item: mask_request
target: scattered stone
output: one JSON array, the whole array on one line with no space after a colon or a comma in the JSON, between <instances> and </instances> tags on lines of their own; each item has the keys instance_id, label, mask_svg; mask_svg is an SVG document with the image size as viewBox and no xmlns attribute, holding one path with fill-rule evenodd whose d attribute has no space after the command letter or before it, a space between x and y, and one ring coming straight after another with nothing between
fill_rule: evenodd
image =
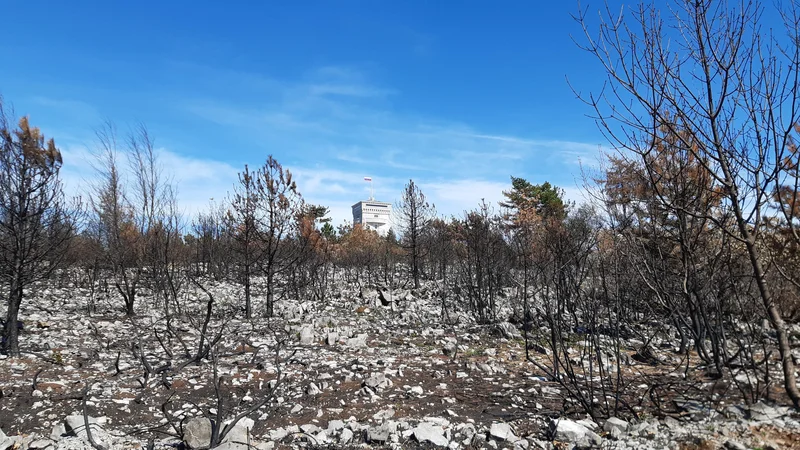
<instances>
[{"instance_id":1,"label":"scattered stone","mask_svg":"<svg viewBox=\"0 0 800 450\"><path fill-rule=\"evenodd\" d=\"M375 443L384 443L388 441L392 433L396 433L397 429L396 422L388 421L376 427L370 427L367 432L367 438L368 442Z\"/></svg>"},{"instance_id":2,"label":"scattered stone","mask_svg":"<svg viewBox=\"0 0 800 450\"><path fill-rule=\"evenodd\" d=\"M306 390L307 395L312 396L318 395L322 392L316 384L312 382L313 383L310 383Z\"/></svg>"},{"instance_id":3,"label":"scattered stone","mask_svg":"<svg viewBox=\"0 0 800 450\"><path fill-rule=\"evenodd\" d=\"M28 446L28 450L41 450L49 448L53 448L58 443L50 439L38 439L31 442ZM0 443L0 449L2 449L2 443Z\"/></svg>"},{"instance_id":4,"label":"scattered stone","mask_svg":"<svg viewBox=\"0 0 800 450\"><path fill-rule=\"evenodd\" d=\"M589 447L593 445L599 446L602 442L602 438L583 425L567 419L555 419L551 421L551 431L555 440L573 443L580 447Z\"/></svg>"},{"instance_id":5,"label":"scattered stone","mask_svg":"<svg viewBox=\"0 0 800 450\"><path fill-rule=\"evenodd\" d=\"M725 407L723 411L724 416L729 419L745 419L747 411L743 408L739 406L730 405Z\"/></svg>"},{"instance_id":6,"label":"scattered stone","mask_svg":"<svg viewBox=\"0 0 800 450\"><path fill-rule=\"evenodd\" d=\"M15 442L15 440L9 437L0 429L0 450L5 450L13 446Z\"/></svg>"},{"instance_id":7,"label":"scattered stone","mask_svg":"<svg viewBox=\"0 0 800 450\"><path fill-rule=\"evenodd\" d=\"M747 450L746 446L738 442L730 440L727 440L723 445L723 447L727 450Z\"/></svg>"},{"instance_id":8,"label":"scattered stone","mask_svg":"<svg viewBox=\"0 0 800 450\"><path fill-rule=\"evenodd\" d=\"M628 422L621 419L614 417L610 417L612 418L607 419L603 427L603 431L610 432L614 429L618 429L616 430L623 432L627 431L629 425Z\"/></svg>"},{"instance_id":9,"label":"scattered stone","mask_svg":"<svg viewBox=\"0 0 800 450\"><path fill-rule=\"evenodd\" d=\"M251 450L246 443L223 442L218 446L213 449L215 450Z\"/></svg>"},{"instance_id":10,"label":"scattered stone","mask_svg":"<svg viewBox=\"0 0 800 450\"><path fill-rule=\"evenodd\" d=\"M575 422L581 425L592 431L596 431L599 425L592 420L590 419L580 419Z\"/></svg>"},{"instance_id":11,"label":"scattered stone","mask_svg":"<svg viewBox=\"0 0 800 450\"><path fill-rule=\"evenodd\" d=\"M293 356L279 368L288 382L279 384L274 359L269 357L273 340L259 314L249 321L234 315L219 343L224 350L217 366L230 402L226 402L226 417L257 404L277 386L273 403L255 413L265 430L260 440L251 442L250 449L379 447L395 450L406 448L491 448L508 450L600 447L624 450L674 450L682 443L695 443L728 449L789 447L782 435L795 437L800 430L796 416L773 404L728 406L732 397L708 383L700 386L717 397L707 402L692 394L671 404L687 412L680 421L669 417L629 423L614 417L597 425L587 420L561 421L547 437L558 437L558 443L542 441L541 427L549 425L550 407L570 395L554 380L519 370L524 361L525 346L516 337L522 329L506 323L486 328L462 311L453 313L446 324L441 321L441 301L432 283L410 294L387 284L374 291L372 301L360 301L358 288L332 289L325 301L300 303L289 295L276 302L276 325L294 337ZM76 291L75 297L35 293L22 311L32 329L25 334L26 344L58 362L41 372L32 391L30 376L43 366L35 357L7 358L0 354L0 371L6 375L0 396L11 400L20 393L30 393L29 410L12 411L14 400L0 405L10 422L3 426L16 436L0 435L0 450L94 450L84 438L82 415L76 414L68 433L66 416L77 404L53 400L70 394L90 379L94 395L86 400L92 411L103 411L120 430L117 435L100 417L92 426L93 436L110 450L148 448L136 430L157 427L166 430L182 422L189 442L194 438L193 425L207 436L192 445L202 448L210 441L210 424L199 412L216 406L209 363L192 364L166 377L180 395L169 404L169 421L153 402L134 398L141 390L141 360L124 349L137 339L135 331L119 314L117 292L98 290L97 310L87 315L80 291L87 289L67 280L67 291ZM518 410L527 414L517 422L492 424L487 415L470 418L472 396L485 393L498 417L515 417ZM595 335L604 365L612 347L620 338L626 354L646 346L631 333L627 338L598 331ZM158 368L170 361L166 349L158 345L150 330L139 329L150 363ZM231 284L209 280L210 288L220 301L220 314L234 306L240 291ZM657 361L670 354L677 341L668 323L666 334L656 334L650 349ZM236 425L218 449L243 450L250 434L247 426ZM176 314L171 326L192 349L197 343L199 330ZM163 331L159 308L147 308L146 300L139 311L142 324ZM567 357L577 362L584 340L570 331L570 346ZM154 449L192 448L165 436L156 440ZM202 292L186 293L187 308L206 305ZM283 420L299 424L272 429L270 413L275 407ZM498 317L512 317L514 313L505 300L498 298ZM654 325L642 322L630 325L650 336ZM548 351L546 342L530 345L531 354ZM710 406L719 405L721 414L710 422ZM746 368L733 373L739 383L745 383ZM511 342L485 335L504 331ZM629 388L643 393L648 385L633 383ZM602 441L596 434L601 428L612 441ZM352 314L358 305L368 305L361 315ZM395 310L381 308L381 295ZM441 355L464 355L457 362ZM163 380L151 377L149 389ZM155 296L149 287L142 292L145 297ZM222 325L215 313L213 328ZM179 350L178 341L164 341ZM50 327L34 325L45 319Z\"/></svg>"},{"instance_id":12,"label":"scattered stone","mask_svg":"<svg viewBox=\"0 0 800 450\"><path fill-rule=\"evenodd\" d=\"M64 423L65 430L67 434L78 437L85 442L89 442L88 436L85 424L88 421L92 438L95 442L101 445L110 446L112 440L110 435L100 427L98 418L88 417L85 419L83 415L70 415L65 418Z\"/></svg>"},{"instance_id":13,"label":"scattered stone","mask_svg":"<svg viewBox=\"0 0 800 450\"><path fill-rule=\"evenodd\" d=\"M313 424L305 424L300 426L300 430L304 433L311 435L318 434L321 430L322 432L321 428Z\"/></svg>"},{"instance_id":14,"label":"scattered stone","mask_svg":"<svg viewBox=\"0 0 800 450\"><path fill-rule=\"evenodd\" d=\"M63 422L59 422L53 426L52 430L50 434L50 439L58 442L61 438L67 434L66 429Z\"/></svg>"},{"instance_id":15,"label":"scattered stone","mask_svg":"<svg viewBox=\"0 0 800 450\"><path fill-rule=\"evenodd\" d=\"M501 336L506 339L516 339L521 337L520 333L514 324L507 322L501 322L497 324L496 323L495 328L496 332Z\"/></svg>"},{"instance_id":16,"label":"scattered stone","mask_svg":"<svg viewBox=\"0 0 800 450\"><path fill-rule=\"evenodd\" d=\"M373 419L377 421L380 421L394 417L395 414L395 410L391 408L388 409L379 411L373 415Z\"/></svg>"},{"instance_id":17,"label":"scattered stone","mask_svg":"<svg viewBox=\"0 0 800 450\"><path fill-rule=\"evenodd\" d=\"M354 432L347 428L344 428L341 433L340 435L340 439L339 440L340 444L345 445L349 444L352 440L354 436Z\"/></svg>"},{"instance_id":18,"label":"scattered stone","mask_svg":"<svg viewBox=\"0 0 800 450\"><path fill-rule=\"evenodd\" d=\"M444 428L448 428L450 426L450 422L448 419L440 417L423 417L422 421L434 424L440 426Z\"/></svg>"},{"instance_id":19,"label":"scattered stone","mask_svg":"<svg viewBox=\"0 0 800 450\"><path fill-rule=\"evenodd\" d=\"M371 388L375 390L379 390L387 388L391 386L391 381L387 379L384 373L375 373L365 380L363 384L367 387Z\"/></svg>"},{"instance_id":20,"label":"scattered stone","mask_svg":"<svg viewBox=\"0 0 800 450\"><path fill-rule=\"evenodd\" d=\"M339 337L338 333L334 332L329 332L326 337L326 341L327 345L331 346L336 344L338 341Z\"/></svg>"},{"instance_id":21,"label":"scattered stone","mask_svg":"<svg viewBox=\"0 0 800 450\"><path fill-rule=\"evenodd\" d=\"M515 435L509 424L504 422L502 423L493 423L490 428L489 433L490 436L496 439L513 442L519 439Z\"/></svg>"},{"instance_id":22,"label":"scattered stone","mask_svg":"<svg viewBox=\"0 0 800 450\"><path fill-rule=\"evenodd\" d=\"M91 445L91 444L78 437L65 437L57 442L55 450L96 450Z\"/></svg>"},{"instance_id":23,"label":"scattered stone","mask_svg":"<svg viewBox=\"0 0 800 450\"><path fill-rule=\"evenodd\" d=\"M328 422L327 430L329 431L333 431L334 432L342 429L346 426L342 420L332 420Z\"/></svg>"},{"instance_id":24,"label":"scattered stone","mask_svg":"<svg viewBox=\"0 0 800 450\"><path fill-rule=\"evenodd\" d=\"M413 434L416 440L421 443L429 442L437 446L444 447L449 444L449 440L444 435L444 430L440 427L426 422L422 422L413 429Z\"/></svg>"},{"instance_id":25,"label":"scattered stone","mask_svg":"<svg viewBox=\"0 0 800 450\"><path fill-rule=\"evenodd\" d=\"M314 333L313 326L305 325L300 330L300 345L310 345L314 343Z\"/></svg>"},{"instance_id":26,"label":"scattered stone","mask_svg":"<svg viewBox=\"0 0 800 450\"><path fill-rule=\"evenodd\" d=\"M351 348L362 348L367 347L366 338L367 340L367 334L359 334L358 336L348 339L346 345Z\"/></svg>"},{"instance_id":27,"label":"scattered stone","mask_svg":"<svg viewBox=\"0 0 800 450\"><path fill-rule=\"evenodd\" d=\"M274 441L280 441L289 435L289 431L283 428L277 428L269 431L268 434L269 438Z\"/></svg>"},{"instance_id":28,"label":"scattered stone","mask_svg":"<svg viewBox=\"0 0 800 450\"><path fill-rule=\"evenodd\" d=\"M246 446L248 442L252 440L251 431L254 426L254 420L247 418L241 418L234 426L223 438L221 443L223 444L227 443L232 444L243 444ZM230 450L234 450L234 447L230 446ZM245 447L243 450L247 450Z\"/></svg>"},{"instance_id":29,"label":"scattered stone","mask_svg":"<svg viewBox=\"0 0 800 450\"><path fill-rule=\"evenodd\" d=\"M778 408L769 406L762 402L760 402L750 406L747 410L750 418L757 421L770 421L786 415L787 411L783 408Z\"/></svg>"},{"instance_id":30,"label":"scattered stone","mask_svg":"<svg viewBox=\"0 0 800 450\"><path fill-rule=\"evenodd\" d=\"M184 441L186 445L193 449L204 448L209 446L211 442L212 428L210 420L206 418L196 417L195 418L189 419L183 428L184 434Z\"/></svg>"}]
</instances>

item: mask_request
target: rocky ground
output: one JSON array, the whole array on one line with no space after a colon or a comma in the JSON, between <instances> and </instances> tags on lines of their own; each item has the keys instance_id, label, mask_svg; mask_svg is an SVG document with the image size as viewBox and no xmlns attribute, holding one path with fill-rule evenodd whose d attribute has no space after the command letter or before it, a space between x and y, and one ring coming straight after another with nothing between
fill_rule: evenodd
<instances>
[{"instance_id":1,"label":"rocky ground","mask_svg":"<svg viewBox=\"0 0 800 450\"><path fill-rule=\"evenodd\" d=\"M630 449L800 448L800 422L788 408L773 404L746 406L734 396L714 395L714 403L683 399L678 394L662 400L674 406L668 413L647 403L654 379L645 377L650 366L631 358L625 368L626 376L641 376L642 382L628 386L627 397L641 400L616 418L593 421L568 399L564 387L548 379L525 358L525 344L514 324L476 325L463 313L443 323L439 301L427 290L340 289L332 300L321 303L280 300L276 319L243 320L235 302L241 296L236 286L209 282L205 285L214 299L212 320L203 327L208 297L201 289L193 289L168 311L145 292L135 318L125 318L114 295L97 297L93 313L88 313L89 291L69 285L34 290L23 308L24 329L21 336L22 357L0 359L0 449L201 448L209 446L212 422L230 425L219 449L337 448L445 448L456 449L603 448ZM716 383L699 375L687 381L684 368L658 374L671 380L670 386L692 385L694 389L715 389ZM632 356L638 351L635 339L624 347ZM209 351L200 361L193 361L200 347ZM546 349L534 356L547 365Z\"/></svg>"}]
</instances>

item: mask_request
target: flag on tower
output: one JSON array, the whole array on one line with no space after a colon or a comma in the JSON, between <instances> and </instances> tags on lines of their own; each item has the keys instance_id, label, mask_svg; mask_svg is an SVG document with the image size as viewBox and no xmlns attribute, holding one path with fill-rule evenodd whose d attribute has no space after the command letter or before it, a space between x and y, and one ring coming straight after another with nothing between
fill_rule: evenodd
<instances>
[{"instance_id":1,"label":"flag on tower","mask_svg":"<svg viewBox=\"0 0 800 450\"><path fill-rule=\"evenodd\" d=\"M364 177L364 181L368 181L371 182L372 180L372 178L370 177Z\"/></svg>"}]
</instances>

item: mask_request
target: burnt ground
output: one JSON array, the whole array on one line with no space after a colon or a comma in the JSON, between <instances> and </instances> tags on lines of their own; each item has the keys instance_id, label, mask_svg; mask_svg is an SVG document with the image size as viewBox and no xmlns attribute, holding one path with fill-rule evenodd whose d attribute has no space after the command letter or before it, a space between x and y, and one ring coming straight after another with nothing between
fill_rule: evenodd
<instances>
[{"instance_id":1,"label":"burnt ground","mask_svg":"<svg viewBox=\"0 0 800 450\"><path fill-rule=\"evenodd\" d=\"M50 435L52 428L70 414L81 414L85 405L89 416L103 418L103 426L126 438L126 447L145 445L150 438L162 443L180 442L181 426L190 417L216 413L221 404L224 419L268 400L248 416L255 421L253 436L266 441L273 430L312 423L324 429L331 420L354 421L368 428L387 419L412 422L432 418L452 423L468 423L483 430L500 421L512 424L517 436L530 438L533 442L549 440L549 418L585 418L581 409L567 398L565 389L525 359L524 341L518 336L502 336L491 326L476 325L462 315L458 325L441 324L438 305L420 292L384 308L373 292L344 291L325 305L283 301L277 319L256 318L249 321L237 317L234 306L239 290L228 284L210 284L217 312L206 334L208 340L220 336L213 358L190 362L197 348L206 298L198 291L185 297L182 315L176 313L168 326L153 298L143 296L137 317L130 319L119 312L113 296L96 299L96 312L87 313L88 293L80 288L47 289L22 305L25 328L21 337L22 357L0 359L0 428L8 435ZM627 405L617 415L633 421L670 417L680 421L698 421L692 415L725 413L726 407L743 403L733 384L706 376L696 360L686 362L673 355L658 367L633 361L622 369L628 382L622 397ZM682 448L716 448L732 436L753 446L773 442L780 448L800 448L800 433L779 424L761 423L737 431L709 429L702 437L689 436L681 442ZM389 380L372 389L364 387L367 379L381 373ZM693 409L680 408L683 397L699 400ZM778 382L771 389L777 401L784 401ZM547 367L550 358L532 351L532 356ZM213 386L214 359L219 381L219 392ZM285 339L275 360L276 340ZM281 439L276 445L290 445L291 437ZM625 350L630 358L637 352L632 345ZM270 381L283 380L273 392Z\"/></svg>"}]
</instances>

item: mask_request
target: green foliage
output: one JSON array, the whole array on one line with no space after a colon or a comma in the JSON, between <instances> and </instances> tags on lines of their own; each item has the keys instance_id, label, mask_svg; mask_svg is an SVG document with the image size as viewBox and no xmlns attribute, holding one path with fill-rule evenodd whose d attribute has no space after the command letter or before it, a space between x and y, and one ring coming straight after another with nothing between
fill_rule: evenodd
<instances>
[{"instance_id":1,"label":"green foliage","mask_svg":"<svg viewBox=\"0 0 800 450\"><path fill-rule=\"evenodd\" d=\"M316 205L310 204L308 205L304 205L303 211L303 215L307 217L311 217L315 222L324 223L329 223L332 219L324 216L327 216L329 212L329 208L321 205Z\"/></svg>"},{"instance_id":2,"label":"green foliage","mask_svg":"<svg viewBox=\"0 0 800 450\"><path fill-rule=\"evenodd\" d=\"M536 185L532 184L525 179L511 176L512 190L502 192L507 199L507 201L499 203L502 207L514 210L515 214L523 210L533 210L539 215L544 218L551 218L562 219L566 216L567 206L563 199L564 194L564 190L552 185L548 182Z\"/></svg>"},{"instance_id":3,"label":"green foliage","mask_svg":"<svg viewBox=\"0 0 800 450\"><path fill-rule=\"evenodd\" d=\"M393 229L391 228L390 228L387 233L385 237L386 241L390 243L391 244L399 244L399 242L395 233Z\"/></svg>"},{"instance_id":4,"label":"green foliage","mask_svg":"<svg viewBox=\"0 0 800 450\"><path fill-rule=\"evenodd\" d=\"M329 221L327 221L321 226L320 232L324 238L330 241L334 241L337 236L336 231Z\"/></svg>"}]
</instances>

